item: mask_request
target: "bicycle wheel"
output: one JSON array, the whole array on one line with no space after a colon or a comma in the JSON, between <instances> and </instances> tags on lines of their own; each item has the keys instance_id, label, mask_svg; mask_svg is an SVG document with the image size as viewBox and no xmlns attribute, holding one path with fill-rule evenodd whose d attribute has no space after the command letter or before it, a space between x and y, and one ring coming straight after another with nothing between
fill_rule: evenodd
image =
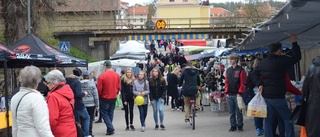
<instances>
[{"instance_id":1,"label":"bicycle wheel","mask_svg":"<svg viewBox=\"0 0 320 137\"><path fill-rule=\"evenodd\" d=\"M192 113L192 129L195 130L195 122L196 112L194 108L192 111L193 115Z\"/></svg>"}]
</instances>

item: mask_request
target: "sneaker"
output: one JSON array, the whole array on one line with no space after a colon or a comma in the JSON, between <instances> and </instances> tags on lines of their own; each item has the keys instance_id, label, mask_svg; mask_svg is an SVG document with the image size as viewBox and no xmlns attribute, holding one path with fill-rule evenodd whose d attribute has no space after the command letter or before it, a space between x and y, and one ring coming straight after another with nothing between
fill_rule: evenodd
<instances>
[{"instance_id":1,"label":"sneaker","mask_svg":"<svg viewBox=\"0 0 320 137\"><path fill-rule=\"evenodd\" d=\"M175 110L180 111L180 109L178 108Z\"/></svg>"},{"instance_id":2,"label":"sneaker","mask_svg":"<svg viewBox=\"0 0 320 137\"><path fill-rule=\"evenodd\" d=\"M238 131L240 132L244 131L242 127L238 127Z\"/></svg>"},{"instance_id":3,"label":"sneaker","mask_svg":"<svg viewBox=\"0 0 320 137\"><path fill-rule=\"evenodd\" d=\"M145 132L145 127L142 127L141 130L141 132Z\"/></svg>"},{"instance_id":4,"label":"sneaker","mask_svg":"<svg viewBox=\"0 0 320 137\"><path fill-rule=\"evenodd\" d=\"M232 127L228 130L231 132L236 131L236 127Z\"/></svg>"},{"instance_id":5,"label":"sneaker","mask_svg":"<svg viewBox=\"0 0 320 137\"><path fill-rule=\"evenodd\" d=\"M261 136L262 134L261 129L257 128L256 130L256 134L257 136Z\"/></svg>"},{"instance_id":6,"label":"sneaker","mask_svg":"<svg viewBox=\"0 0 320 137\"><path fill-rule=\"evenodd\" d=\"M160 125L160 128L163 130L165 130L165 126L164 125Z\"/></svg>"},{"instance_id":7,"label":"sneaker","mask_svg":"<svg viewBox=\"0 0 320 137\"><path fill-rule=\"evenodd\" d=\"M189 119L185 119L186 124L187 123L191 121Z\"/></svg>"},{"instance_id":8,"label":"sneaker","mask_svg":"<svg viewBox=\"0 0 320 137\"><path fill-rule=\"evenodd\" d=\"M171 109L171 111L175 111L175 109Z\"/></svg>"},{"instance_id":9,"label":"sneaker","mask_svg":"<svg viewBox=\"0 0 320 137\"><path fill-rule=\"evenodd\" d=\"M125 130L128 131L129 130L129 126L127 126Z\"/></svg>"},{"instance_id":10,"label":"sneaker","mask_svg":"<svg viewBox=\"0 0 320 137\"><path fill-rule=\"evenodd\" d=\"M130 125L131 130L135 131L135 127L132 125Z\"/></svg>"},{"instance_id":11,"label":"sneaker","mask_svg":"<svg viewBox=\"0 0 320 137\"><path fill-rule=\"evenodd\" d=\"M107 132L106 135L112 135L116 132L113 131L111 132Z\"/></svg>"},{"instance_id":12,"label":"sneaker","mask_svg":"<svg viewBox=\"0 0 320 137\"><path fill-rule=\"evenodd\" d=\"M94 123L102 123L102 120L99 120Z\"/></svg>"},{"instance_id":13,"label":"sneaker","mask_svg":"<svg viewBox=\"0 0 320 137\"><path fill-rule=\"evenodd\" d=\"M158 130L159 129L159 125L155 125L155 130Z\"/></svg>"}]
</instances>

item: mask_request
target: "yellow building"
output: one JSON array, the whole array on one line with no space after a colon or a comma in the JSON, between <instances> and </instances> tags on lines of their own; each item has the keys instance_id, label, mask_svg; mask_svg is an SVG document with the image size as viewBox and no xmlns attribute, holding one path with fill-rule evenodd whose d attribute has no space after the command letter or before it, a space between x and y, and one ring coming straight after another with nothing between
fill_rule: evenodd
<instances>
[{"instance_id":1,"label":"yellow building","mask_svg":"<svg viewBox=\"0 0 320 137\"><path fill-rule=\"evenodd\" d=\"M200 28L209 27L210 17L210 7L199 0L159 0L156 5L157 9L156 15L157 19L163 19L168 23L167 28Z\"/></svg>"}]
</instances>

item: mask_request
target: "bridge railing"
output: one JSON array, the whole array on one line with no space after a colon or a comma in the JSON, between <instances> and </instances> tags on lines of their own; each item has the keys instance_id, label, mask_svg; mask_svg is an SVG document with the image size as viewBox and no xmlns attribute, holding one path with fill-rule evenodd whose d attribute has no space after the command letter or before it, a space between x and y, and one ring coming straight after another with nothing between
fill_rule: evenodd
<instances>
[{"instance_id":1,"label":"bridge railing","mask_svg":"<svg viewBox=\"0 0 320 137\"><path fill-rule=\"evenodd\" d=\"M53 24L55 32L68 31L86 31L97 30L102 31L100 30L122 29L155 29L155 22L160 19L154 18L149 21L145 18L127 19L91 19L85 18L83 19L79 18L77 19L58 19L54 20ZM221 17L219 18L162 18L166 23L166 29L177 29L182 28L186 29L201 28L226 28L233 27L231 28L244 27L254 27L258 24L268 19L266 18L255 18L233 17Z\"/></svg>"}]
</instances>

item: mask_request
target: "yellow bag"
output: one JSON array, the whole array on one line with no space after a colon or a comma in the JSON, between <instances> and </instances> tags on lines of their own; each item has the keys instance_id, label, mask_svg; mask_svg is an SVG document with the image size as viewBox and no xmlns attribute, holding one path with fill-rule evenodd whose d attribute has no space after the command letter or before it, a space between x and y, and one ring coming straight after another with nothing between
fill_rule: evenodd
<instances>
[{"instance_id":1,"label":"yellow bag","mask_svg":"<svg viewBox=\"0 0 320 137\"><path fill-rule=\"evenodd\" d=\"M262 118L266 118L267 116L267 106L264 99L261 94L262 93L257 93L249 103L248 105L247 116L258 117Z\"/></svg>"},{"instance_id":2,"label":"yellow bag","mask_svg":"<svg viewBox=\"0 0 320 137\"><path fill-rule=\"evenodd\" d=\"M0 129L8 128L7 127L7 125L6 112L0 112L0 122L1 120L0 125ZM12 114L10 110L9 113L9 126L12 126Z\"/></svg>"}]
</instances>

